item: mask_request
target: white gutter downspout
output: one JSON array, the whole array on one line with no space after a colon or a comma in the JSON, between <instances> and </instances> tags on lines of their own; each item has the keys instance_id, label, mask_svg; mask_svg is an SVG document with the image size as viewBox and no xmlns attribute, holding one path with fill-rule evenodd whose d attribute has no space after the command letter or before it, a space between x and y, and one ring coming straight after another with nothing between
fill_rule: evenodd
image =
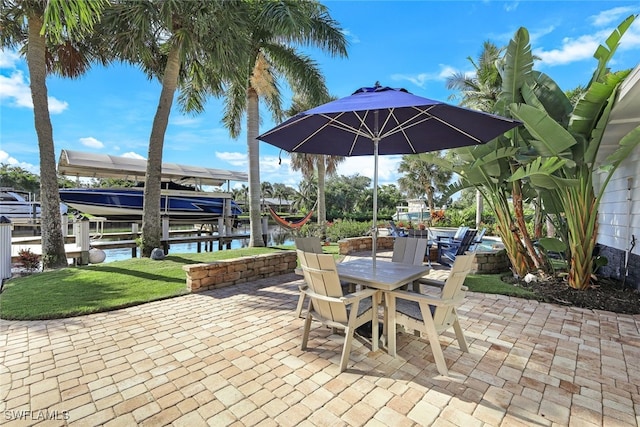
<instances>
[{"instance_id":1,"label":"white gutter downspout","mask_svg":"<svg viewBox=\"0 0 640 427\"><path fill-rule=\"evenodd\" d=\"M635 236L631 235L632 218L631 220L632 208L632 194L633 178L628 176L627 181L627 237L626 235L627 248L625 252L625 262L624 266L625 272L623 279L622 287L625 287L626 278L628 277L628 265L630 257L630 254L633 249L635 245Z\"/></svg>"}]
</instances>

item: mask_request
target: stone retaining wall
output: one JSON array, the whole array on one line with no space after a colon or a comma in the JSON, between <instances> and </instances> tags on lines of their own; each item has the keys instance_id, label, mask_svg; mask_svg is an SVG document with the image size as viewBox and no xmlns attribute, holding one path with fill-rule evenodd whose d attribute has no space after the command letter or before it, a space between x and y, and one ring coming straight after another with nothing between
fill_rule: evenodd
<instances>
[{"instance_id":1,"label":"stone retaining wall","mask_svg":"<svg viewBox=\"0 0 640 427\"><path fill-rule=\"evenodd\" d=\"M508 272L510 267L510 262L505 250L500 250L496 251L481 251L476 252L475 257L472 264L471 271L472 274L494 274Z\"/></svg>"},{"instance_id":2,"label":"stone retaining wall","mask_svg":"<svg viewBox=\"0 0 640 427\"><path fill-rule=\"evenodd\" d=\"M347 238L338 241L339 247L339 255L348 255L355 252L363 252L372 250L372 238L369 236L361 237ZM379 236L377 239L377 251L393 250L394 237L388 236Z\"/></svg>"},{"instance_id":3,"label":"stone retaining wall","mask_svg":"<svg viewBox=\"0 0 640 427\"><path fill-rule=\"evenodd\" d=\"M206 263L186 265L182 267L187 276L186 283L187 289L191 292L198 292L237 284L282 274L293 273L296 267L297 255L295 251L284 251L274 253L243 257Z\"/></svg>"},{"instance_id":4,"label":"stone retaining wall","mask_svg":"<svg viewBox=\"0 0 640 427\"><path fill-rule=\"evenodd\" d=\"M471 268L472 274L495 274L509 271L510 263L505 251L499 250L497 251L489 251L477 252ZM352 238L343 239L338 242L340 255L348 255L355 252L364 252L371 251L372 247L372 237L356 237ZM388 236L381 236L377 238L377 251L392 251L393 247L394 237ZM433 246L430 251L430 257L432 262L437 261L437 247Z\"/></svg>"}]
</instances>

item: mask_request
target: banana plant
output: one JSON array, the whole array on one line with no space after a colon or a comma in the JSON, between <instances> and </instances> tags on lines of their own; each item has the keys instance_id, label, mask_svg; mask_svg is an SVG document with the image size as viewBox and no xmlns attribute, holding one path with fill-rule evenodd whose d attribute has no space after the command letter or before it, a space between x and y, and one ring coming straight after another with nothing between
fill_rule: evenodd
<instances>
[{"instance_id":1,"label":"banana plant","mask_svg":"<svg viewBox=\"0 0 640 427\"><path fill-rule=\"evenodd\" d=\"M440 158L438 166L450 170L458 175L460 179L457 183L450 184L444 192L446 197L466 188L476 188L483 196L490 208L495 212L497 221L497 233L501 238L510 261L512 270L515 276L523 277L534 268L534 264L522 242L517 224L514 220L514 213L510 202L512 186L505 184L511 174L510 160L518 153L519 148L506 145L504 140L497 139L481 146L460 148L456 150L456 158L453 162Z\"/></svg>"},{"instance_id":2,"label":"banana plant","mask_svg":"<svg viewBox=\"0 0 640 427\"><path fill-rule=\"evenodd\" d=\"M557 100L549 98L544 101L536 95L531 84L527 82L523 88L524 101L510 104L509 109L513 117L522 121L531 137L530 144L539 158L520 167L509 180L513 182L526 180L533 186L544 190L549 203L545 203L547 208L555 206L565 222L570 256L568 282L571 287L584 290L590 286L594 267L593 255L597 238L597 217L600 201L613 174L620 164L640 143L640 125L621 139L615 152L605 159L600 168L604 173L604 179L598 191L594 189L593 175L602 138L612 109L616 101L619 87L630 71L609 72L606 66L618 47L620 40L635 18L631 15L617 27L603 45L599 46L594 55L599 63L585 92L573 109L567 122L551 115L546 105L566 104L567 97L556 92Z\"/></svg>"}]
</instances>

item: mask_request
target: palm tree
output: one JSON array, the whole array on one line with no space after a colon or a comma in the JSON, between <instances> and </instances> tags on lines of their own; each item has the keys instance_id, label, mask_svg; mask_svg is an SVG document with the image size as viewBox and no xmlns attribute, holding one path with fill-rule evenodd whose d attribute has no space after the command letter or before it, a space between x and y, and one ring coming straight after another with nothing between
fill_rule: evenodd
<instances>
[{"instance_id":1,"label":"palm tree","mask_svg":"<svg viewBox=\"0 0 640 427\"><path fill-rule=\"evenodd\" d=\"M318 210L317 219L317 223L323 230L326 223L326 199L325 195L326 177L336 174L337 166L345 160L345 156L318 155L302 153L291 153L291 167L294 171L299 170L305 176L313 176L315 168L317 171L317 179L318 187L317 204ZM286 113L290 117L313 107L310 102L302 100L301 96L295 96L293 100L292 105ZM336 97L329 97L321 103L329 102L336 99Z\"/></svg>"},{"instance_id":2,"label":"palm tree","mask_svg":"<svg viewBox=\"0 0 640 427\"><path fill-rule=\"evenodd\" d=\"M273 197L273 194L274 190L273 185L269 182L266 181L261 183L261 189L262 207L266 207L265 199Z\"/></svg>"},{"instance_id":3,"label":"palm tree","mask_svg":"<svg viewBox=\"0 0 640 427\"><path fill-rule=\"evenodd\" d=\"M46 79L47 74L54 72L64 77L77 77L86 70L90 61L91 52L79 49L75 41L80 40L92 29L106 3L102 1L60 0L2 0L0 10L1 46L12 48L23 45L22 53L26 58L29 71L31 94L33 104L35 129L37 133L40 159L41 201L42 210L41 224L43 268L55 268L67 266L67 261L61 227L60 202L52 126L49 112Z\"/></svg>"},{"instance_id":4,"label":"palm tree","mask_svg":"<svg viewBox=\"0 0 640 427\"><path fill-rule=\"evenodd\" d=\"M220 95L223 91L223 82L235 76L236 67L248 50L246 34L242 32L247 2L209 1L165 1L141 0L136 2L117 1L107 12L103 18L103 34L109 41L114 52L123 60L139 66L151 78L156 77L163 83L150 135L145 178L141 251L143 256L149 256L153 249L160 246L161 230L160 214L161 174L164 140L176 89L180 91L178 102L185 111L202 112L207 95Z\"/></svg>"},{"instance_id":5,"label":"palm tree","mask_svg":"<svg viewBox=\"0 0 640 427\"><path fill-rule=\"evenodd\" d=\"M501 90L502 84L502 80L496 64L500 59L504 48L498 48L495 44L490 41L485 41L481 52L476 60L470 57L467 58L474 68L474 73L468 74L461 72L457 72L446 78L446 87L460 92L452 95L448 99L459 100L459 105L487 112L492 112Z\"/></svg>"},{"instance_id":6,"label":"palm tree","mask_svg":"<svg viewBox=\"0 0 640 427\"><path fill-rule=\"evenodd\" d=\"M435 212L434 199L435 192L446 187L453 175L451 171L441 168L436 164L434 159L443 159L443 155L439 152L433 153L425 153L418 155L404 155L397 171L405 174L397 180L402 190L407 192L409 196L418 197L426 195L430 213Z\"/></svg>"},{"instance_id":7,"label":"palm tree","mask_svg":"<svg viewBox=\"0 0 640 427\"><path fill-rule=\"evenodd\" d=\"M308 56L297 50L294 46L315 46L333 55L346 56L346 40L337 23L329 15L327 8L316 1L300 1L288 0L276 2L265 0L256 0L249 3L250 9L248 31L251 45L250 49L251 55L244 64L237 64L240 84L233 83L227 92L224 122L234 138L240 134L242 114L246 112L247 128L247 145L249 165L250 221L251 228L249 246L264 246L260 222L259 144L257 138L259 131L259 97L263 100L272 113L275 121L280 121L282 117L281 98L277 80L283 76L295 93L299 93L312 100L326 99L327 93L325 83L316 63Z\"/></svg>"}]
</instances>

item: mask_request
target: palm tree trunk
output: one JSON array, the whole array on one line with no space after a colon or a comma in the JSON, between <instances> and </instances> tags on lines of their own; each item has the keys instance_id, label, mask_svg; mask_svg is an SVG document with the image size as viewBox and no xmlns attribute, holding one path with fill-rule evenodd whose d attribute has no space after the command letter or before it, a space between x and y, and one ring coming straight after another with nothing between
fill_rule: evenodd
<instances>
[{"instance_id":1,"label":"palm tree trunk","mask_svg":"<svg viewBox=\"0 0 640 427\"><path fill-rule=\"evenodd\" d=\"M161 246L161 221L160 212L161 190L161 175L164 139L174 96L177 87L180 68L180 45L175 45L169 53L162 82L162 89L158 106L154 119L149 143L144 192L141 253L143 257L149 257L153 249Z\"/></svg>"},{"instance_id":2,"label":"palm tree trunk","mask_svg":"<svg viewBox=\"0 0 640 427\"><path fill-rule=\"evenodd\" d=\"M61 227L60 200L58 189L53 133L48 106L48 96L46 82L46 45L45 38L40 33L43 23L42 16L29 15L28 20L29 33L28 43L27 60L30 77L31 94L34 108L34 120L38 141L40 162L41 192L41 227L43 263L43 268L55 268L67 266L67 261Z\"/></svg>"},{"instance_id":3,"label":"palm tree trunk","mask_svg":"<svg viewBox=\"0 0 640 427\"><path fill-rule=\"evenodd\" d=\"M250 214L250 236L249 247L261 247L266 246L262 237L261 215L260 206L260 197L261 193L259 163L259 142L257 138L259 131L259 116L258 95L256 91L253 87L249 87L247 91L247 141L249 165L249 192L250 204L249 208Z\"/></svg>"}]
</instances>

